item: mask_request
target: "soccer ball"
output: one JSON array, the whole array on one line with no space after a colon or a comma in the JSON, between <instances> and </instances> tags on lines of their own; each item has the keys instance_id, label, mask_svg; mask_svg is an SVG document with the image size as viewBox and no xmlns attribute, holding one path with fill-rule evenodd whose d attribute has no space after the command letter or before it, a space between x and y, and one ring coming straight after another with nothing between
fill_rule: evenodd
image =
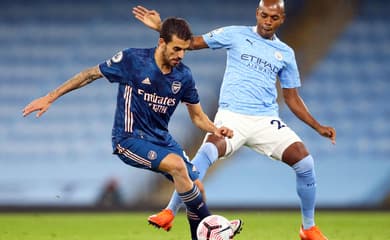
<instances>
[{"instance_id":1,"label":"soccer ball","mask_svg":"<svg viewBox=\"0 0 390 240\"><path fill-rule=\"evenodd\" d=\"M233 239L233 231L230 225L230 223L225 217L218 215L210 215L202 220L199 224L197 230L197 236L198 240L228 240Z\"/></svg>"}]
</instances>

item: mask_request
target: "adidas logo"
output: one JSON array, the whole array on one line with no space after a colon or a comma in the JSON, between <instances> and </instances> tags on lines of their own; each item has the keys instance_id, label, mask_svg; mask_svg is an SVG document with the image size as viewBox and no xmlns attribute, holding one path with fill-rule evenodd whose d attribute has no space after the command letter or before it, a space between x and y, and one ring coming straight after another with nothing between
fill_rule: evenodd
<instances>
[{"instance_id":1,"label":"adidas logo","mask_svg":"<svg viewBox=\"0 0 390 240\"><path fill-rule=\"evenodd\" d=\"M141 82L142 84L151 85L150 79L148 77L146 78Z\"/></svg>"}]
</instances>

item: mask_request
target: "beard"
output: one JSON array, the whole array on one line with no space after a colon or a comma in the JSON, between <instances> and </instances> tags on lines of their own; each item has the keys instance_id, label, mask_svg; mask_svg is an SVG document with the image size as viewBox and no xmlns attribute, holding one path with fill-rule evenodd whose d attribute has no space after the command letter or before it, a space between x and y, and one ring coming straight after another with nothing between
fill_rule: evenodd
<instances>
[{"instance_id":1,"label":"beard","mask_svg":"<svg viewBox=\"0 0 390 240\"><path fill-rule=\"evenodd\" d=\"M167 52L167 47L165 46L162 52L163 53L162 55L163 59L161 60L163 60L163 64L167 66L173 67L177 66L180 62L181 58L175 58L171 57L168 51Z\"/></svg>"}]
</instances>

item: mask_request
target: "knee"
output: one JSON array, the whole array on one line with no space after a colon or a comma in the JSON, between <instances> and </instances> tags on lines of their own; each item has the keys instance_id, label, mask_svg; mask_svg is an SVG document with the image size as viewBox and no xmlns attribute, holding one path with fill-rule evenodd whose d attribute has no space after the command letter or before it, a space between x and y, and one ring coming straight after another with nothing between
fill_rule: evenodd
<instances>
[{"instance_id":1,"label":"knee","mask_svg":"<svg viewBox=\"0 0 390 240\"><path fill-rule=\"evenodd\" d=\"M173 176L182 176L186 174L187 173L187 169L183 161L181 160L176 163L172 164L172 166L170 170L170 174Z\"/></svg>"},{"instance_id":2,"label":"knee","mask_svg":"<svg viewBox=\"0 0 390 240\"><path fill-rule=\"evenodd\" d=\"M160 170L167 172L175 178L177 176L181 176L186 175L187 171L186 165L185 164L183 160L180 156L174 154L170 154L161 162L160 166Z\"/></svg>"},{"instance_id":3,"label":"knee","mask_svg":"<svg viewBox=\"0 0 390 240\"><path fill-rule=\"evenodd\" d=\"M292 144L283 152L282 157L282 161L286 163L291 166L295 164L303 159L308 156L309 156L309 153L305 146L302 142L296 142Z\"/></svg>"},{"instance_id":4,"label":"knee","mask_svg":"<svg viewBox=\"0 0 390 240\"><path fill-rule=\"evenodd\" d=\"M218 150L218 157L221 157L225 155L227 146L226 141L224 138L218 137L213 134L207 136L206 142L208 142L214 144Z\"/></svg>"}]
</instances>

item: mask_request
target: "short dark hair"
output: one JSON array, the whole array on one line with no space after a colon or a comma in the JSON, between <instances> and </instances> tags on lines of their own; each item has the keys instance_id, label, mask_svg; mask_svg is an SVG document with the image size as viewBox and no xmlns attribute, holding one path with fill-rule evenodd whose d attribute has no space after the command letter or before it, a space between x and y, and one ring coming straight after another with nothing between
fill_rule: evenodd
<instances>
[{"instance_id":1,"label":"short dark hair","mask_svg":"<svg viewBox=\"0 0 390 240\"><path fill-rule=\"evenodd\" d=\"M188 23L184 20L185 19L175 17L172 17L165 19L162 24L160 34L160 38L163 38L166 43L168 43L172 40L172 36L175 35L179 38L186 41L191 39L192 37L192 33Z\"/></svg>"}]
</instances>

